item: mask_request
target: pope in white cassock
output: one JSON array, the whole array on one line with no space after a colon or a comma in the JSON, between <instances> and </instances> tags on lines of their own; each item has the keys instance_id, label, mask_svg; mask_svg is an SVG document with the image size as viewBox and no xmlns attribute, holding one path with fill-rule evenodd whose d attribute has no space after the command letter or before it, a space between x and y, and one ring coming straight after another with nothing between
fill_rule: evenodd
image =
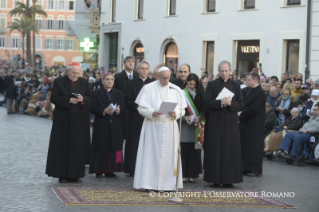
<instances>
[{"instance_id":1,"label":"pope in white cassock","mask_svg":"<svg viewBox=\"0 0 319 212\"><path fill-rule=\"evenodd\" d=\"M162 191L170 191L176 189L177 162L178 158L179 138L179 130L176 120L185 114L186 102L180 88L170 83L169 83L171 71L167 67L163 67L158 70L159 76L159 80L155 81L144 86L140 92L135 102L139 105L138 110L141 115L145 117L140 136L133 187L136 189L146 189ZM162 102L173 102L177 103L176 109L168 114L163 114L158 111ZM178 188L183 188L181 164L180 166Z\"/></svg>"}]
</instances>

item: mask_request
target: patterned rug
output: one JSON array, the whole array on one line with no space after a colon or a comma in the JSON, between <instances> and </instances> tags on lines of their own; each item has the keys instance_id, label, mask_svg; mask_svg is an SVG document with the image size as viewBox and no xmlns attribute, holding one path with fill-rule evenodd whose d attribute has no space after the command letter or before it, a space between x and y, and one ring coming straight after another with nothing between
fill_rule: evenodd
<instances>
[{"instance_id":1,"label":"patterned rug","mask_svg":"<svg viewBox=\"0 0 319 212\"><path fill-rule=\"evenodd\" d=\"M296 208L279 200L263 196L257 192L214 190L205 191L201 190L182 190L178 193L172 192L152 192L139 191L132 189L125 189L95 188L65 187L53 187L53 190L61 201L67 205L83 205L116 206L188 206L211 207L240 207L263 208L273 208L294 209ZM178 203L168 200L173 196L182 197L183 201L184 202Z\"/></svg>"}]
</instances>

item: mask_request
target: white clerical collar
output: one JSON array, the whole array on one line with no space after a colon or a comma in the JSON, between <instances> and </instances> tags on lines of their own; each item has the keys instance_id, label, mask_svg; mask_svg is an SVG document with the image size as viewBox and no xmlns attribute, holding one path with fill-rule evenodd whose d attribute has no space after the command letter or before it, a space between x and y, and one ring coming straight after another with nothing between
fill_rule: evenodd
<instances>
[{"instance_id":1,"label":"white clerical collar","mask_svg":"<svg viewBox=\"0 0 319 212\"><path fill-rule=\"evenodd\" d=\"M144 82L146 79L142 79L140 76L139 78Z\"/></svg>"},{"instance_id":2,"label":"white clerical collar","mask_svg":"<svg viewBox=\"0 0 319 212\"><path fill-rule=\"evenodd\" d=\"M131 74L132 76L133 78L133 70L132 73L130 73L125 70L125 72L126 72L128 79Z\"/></svg>"}]
</instances>

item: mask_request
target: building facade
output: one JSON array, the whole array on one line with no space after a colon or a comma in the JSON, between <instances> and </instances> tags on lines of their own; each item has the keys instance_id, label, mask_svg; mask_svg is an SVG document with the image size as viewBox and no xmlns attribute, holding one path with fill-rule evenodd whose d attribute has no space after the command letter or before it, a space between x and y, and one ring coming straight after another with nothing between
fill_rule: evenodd
<instances>
[{"instance_id":1,"label":"building facade","mask_svg":"<svg viewBox=\"0 0 319 212\"><path fill-rule=\"evenodd\" d=\"M75 8L76 0L37 0L36 4L41 5L47 13L47 17L44 17L38 14L35 18L36 23L40 31L36 35L35 45L36 51L36 66L40 67L56 65L67 65L74 61L81 62L83 57L83 53L79 46L79 41L72 30L69 26L70 22L74 21L75 17ZM13 58L18 54L22 55L21 40L22 38L20 33L15 30L9 33L8 24L18 17L11 17L9 13L15 6L15 2L20 0L0 0L0 59L4 62L12 62ZM21 2L26 3L26 0L21 0ZM33 44L30 45L33 52ZM33 2L30 0L30 5Z\"/></svg>"},{"instance_id":2,"label":"building facade","mask_svg":"<svg viewBox=\"0 0 319 212\"><path fill-rule=\"evenodd\" d=\"M148 61L153 68L160 63L164 63L172 69L176 70L181 63L189 63L194 73L200 74L202 67L210 72L216 74L218 70L218 63L223 60L231 61L233 70L237 70L239 74L244 74L256 67L261 66L267 76L276 75L289 71L295 74L299 72L304 74L306 61L307 19L307 0L200 0L196 1L186 0L134 0L130 1L112 0L106 0L102 2L101 13L99 65L109 68L115 67L123 69L122 61L125 56L133 55L137 58L137 62L144 60ZM312 61L309 65L311 77L319 77L318 65ZM311 42L311 46L317 49L318 45L314 47L315 42ZM318 0L314 0L313 4L317 4Z\"/></svg>"}]
</instances>

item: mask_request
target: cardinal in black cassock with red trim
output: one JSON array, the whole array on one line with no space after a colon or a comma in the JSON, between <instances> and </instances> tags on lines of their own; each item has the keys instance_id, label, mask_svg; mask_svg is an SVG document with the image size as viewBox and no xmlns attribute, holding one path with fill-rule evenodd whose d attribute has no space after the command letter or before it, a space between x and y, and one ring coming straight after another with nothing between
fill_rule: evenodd
<instances>
[{"instance_id":1,"label":"cardinal in black cassock with red trim","mask_svg":"<svg viewBox=\"0 0 319 212\"><path fill-rule=\"evenodd\" d=\"M55 106L53 117L53 123L51 133L47 161L46 172L47 176L59 178L59 182L80 182L79 178L85 177L85 168L86 148L90 148L86 145L90 142L89 109L91 99L88 81L79 77L81 73L81 68L79 64L75 62L72 62L67 71L68 75L66 76L55 79L50 100Z\"/></svg>"}]
</instances>

